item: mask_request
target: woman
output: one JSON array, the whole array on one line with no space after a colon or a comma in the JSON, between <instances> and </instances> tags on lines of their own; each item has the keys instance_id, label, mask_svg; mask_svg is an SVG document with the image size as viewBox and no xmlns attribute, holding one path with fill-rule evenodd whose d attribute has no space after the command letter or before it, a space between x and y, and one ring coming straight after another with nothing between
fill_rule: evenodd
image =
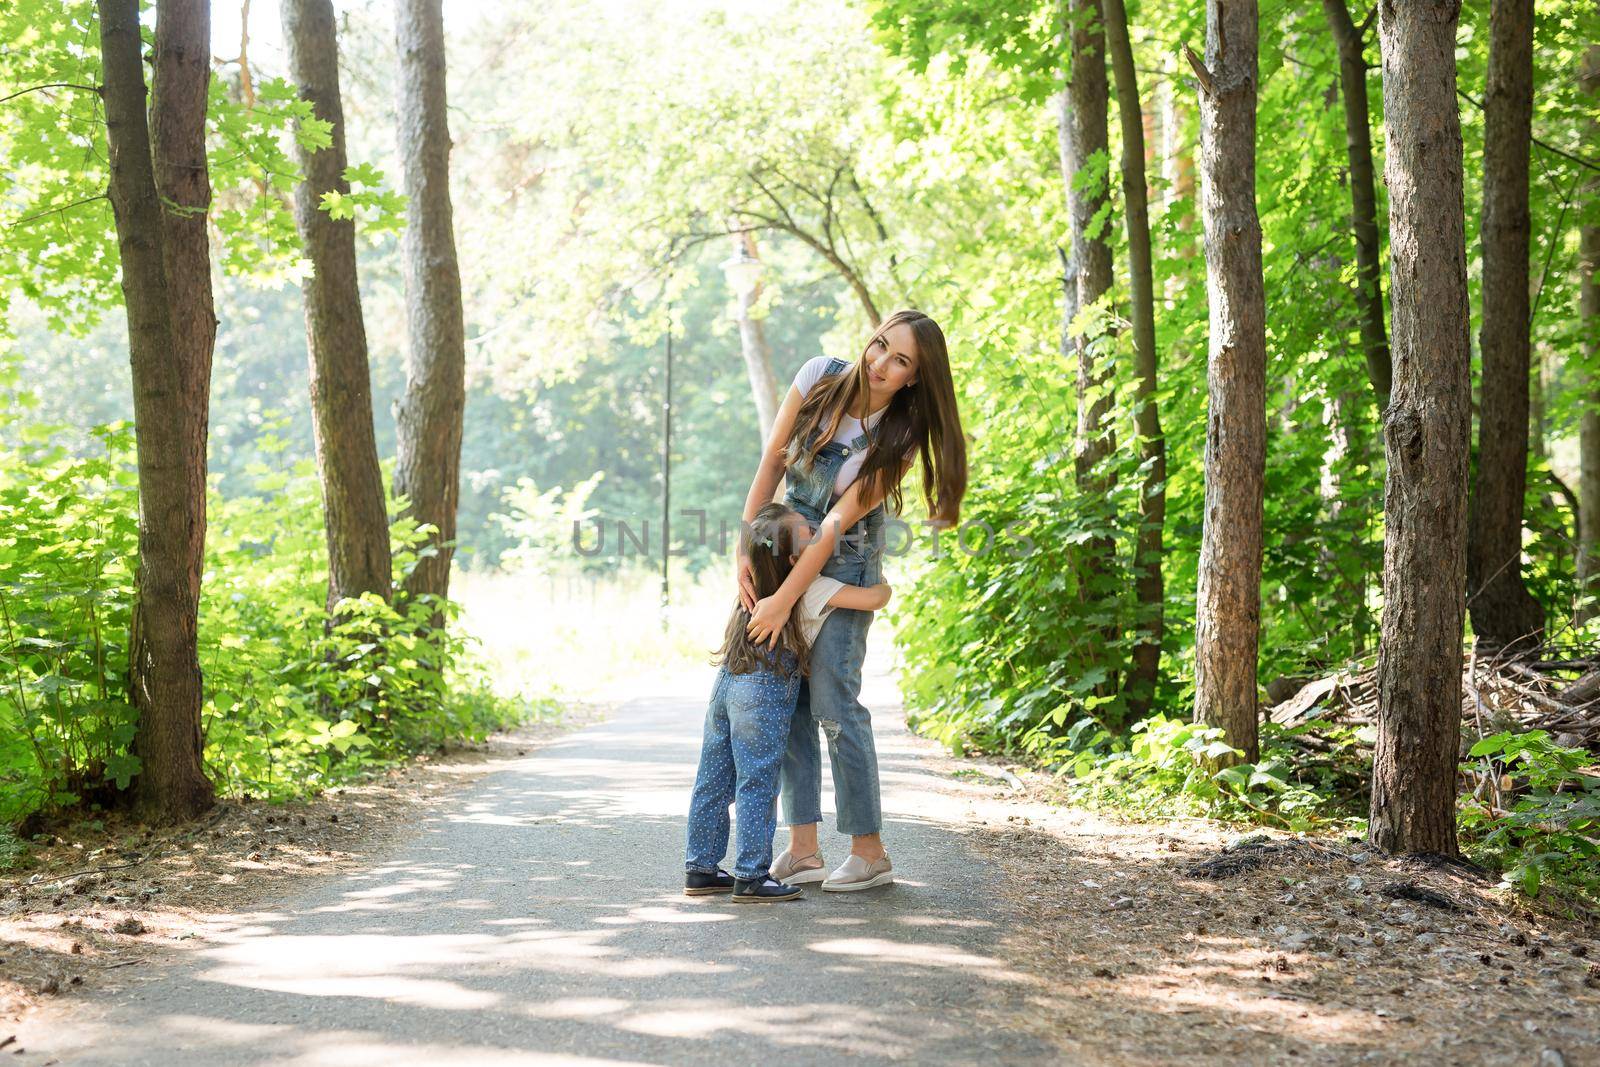
<instances>
[{"instance_id":1,"label":"woman","mask_svg":"<svg viewBox=\"0 0 1600 1067\"><path fill-rule=\"evenodd\" d=\"M797 600L818 573L856 586L879 582L886 500L901 511L901 483L920 454L928 518L942 525L954 525L966 486L965 450L944 335L935 321L917 310L896 311L876 329L855 364L820 356L803 366L779 410L747 498L742 519L747 523L774 497L780 477L786 480L785 503L811 521L818 532L774 595L757 600L748 555L736 561L740 598L751 616L747 631L753 641L775 645ZM789 848L773 862L771 877L790 884L821 881L825 891L853 891L891 883L892 867L882 841L878 770L869 712L858 700L871 611L835 610L813 642L810 677L802 684L782 770L782 821L790 827ZM819 724L827 737L840 832L852 835L851 856L827 877L818 844L821 803Z\"/></svg>"}]
</instances>

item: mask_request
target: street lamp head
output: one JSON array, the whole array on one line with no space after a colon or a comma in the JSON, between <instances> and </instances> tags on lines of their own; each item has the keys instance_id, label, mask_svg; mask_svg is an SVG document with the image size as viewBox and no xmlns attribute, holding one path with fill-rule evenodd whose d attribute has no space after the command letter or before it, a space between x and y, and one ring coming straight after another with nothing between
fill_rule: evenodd
<instances>
[{"instance_id":1,"label":"street lamp head","mask_svg":"<svg viewBox=\"0 0 1600 1067\"><path fill-rule=\"evenodd\" d=\"M764 268L760 260L750 255L747 249L740 247L735 255L719 264L729 286L737 295L744 297L754 292L758 285Z\"/></svg>"}]
</instances>

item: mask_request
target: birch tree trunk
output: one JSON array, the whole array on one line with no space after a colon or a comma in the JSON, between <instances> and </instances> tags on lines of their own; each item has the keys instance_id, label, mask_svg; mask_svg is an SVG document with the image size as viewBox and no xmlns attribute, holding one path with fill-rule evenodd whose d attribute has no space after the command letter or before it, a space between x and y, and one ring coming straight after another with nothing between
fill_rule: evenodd
<instances>
[{"instance_id":1,"label":"birch tree trunk","mask_svg":"<svg viewBox=\"0 0 1600 1067\"><path fill-rule=\"evenodd\" d=\"M320 206L326 192L348 193L345 125L339 81L336 30L332 0L282 0L281 11L292 77L302 98L311 103L316 117L332 125L332 144L319 151L295 148L304 178L294 191L294 218L315 272L303 284L315 451L322 487L329 566L328 603L330 611L342 599L372 592L389 600L392 580L387 504L374 432L368 352L358 281L353 219L336 220Z\"/></svg>"},{"instance_id":2,"label":"birch tree trunk","mask_svg":"<svg viewBox=\"0 0 1600 1067\"><path fill-rule=\"evenodd\" d=\"M118 237L122 286L128 321L140 503L137 590L130 640L130 693L139 718L132 748L142 763L135 781L135 803L148 818L167 822L191 818L213 805L214 793L203 768L201 722L203 691L197 648L197 617L205 531L205 456L210 368L215 331L206 222L211 193L203 138L209 77L209 9L205 0L161 0L155 33L153 103L147 116L138 0L98 0L110 169L109 193Z\"/></svg>"},{"instance_id":3,"label":"birch tree trunk","mask_svg":"<svg viewBox=\"0 0 1600 1067\"><path fill-rule=\"evenodd\" d=\"M465 395L465 330L459 270L454 238L448 167L451 142L447 123L446 62L441 0L396 0L397 49L399 57L399 142L409 206L402 248L409 331L406 392L396 409L398 432L397 491L409 498L410 516L437 529L432 541L437 553L420 560L406 583L407 594L447 597L455 539Z\"/></svg>"},{"instance_id":4,"label":"birch tree trunk","mask_svg":"<svg viewBox=\"0 0 1600 1067\"><path fill-rule=\"evenodd\" d=\"M1523 584L1521 568L1530 411L1530 241L1529 172L1533 94L1533 0L1492 0L1490 16L1490 50L1485 98L1483 209L1481 224L1482 258L1482 364L1479 417L1479 461L1469 514L1467 584L1473 629L1489 647L1532 646L1543 636L1543 609Z\"/></svg>"},{"instance_id":5,"label":"birch tree trunk","mask_svg":"<svg viewBox=\"0 0 1600 1067\"><path fill-rule=\"evenodd\" d=\"M1135 423L1138 431L1141 465L1145 472L1140 495L1140 527L1135 546L1135 590L1145 635L1135 645L1126 689L1130 716L1141 719L1148 713L1157 684L1164 626L1163 539L1165 516L1166 451L1155 397L1158 386L1151 241L1149 224L1145 129L1124 0L1104 0L1103 7L1109 58L1115 80L1122 137L1121 164L1129 265L1131 314L1135 354Z\"/></svg>"},{"instance_id":6,"label":"birch tree trunk","mask_svg":"<svg viewBox=\"0 0 1600 1067\"><path fill-rule=\"evenodd\" d=\"M1323 0L1325 14L1338 50L1352 209L1351 225L1356 247L1357 277L1355 291L1361 339L1369 380L1378 396L1380 409L1387 403L1392 381L1391 355L1386 330L1380 268L1380 248L1367 86L1367 68L1363 31L1354 25L1345 0Z\"/></svg>"},{"instance_id":7,"label":"birch tree trunk","mask_svg":"<svg viewBox=\"0 0 1600 1067\"><path fill-rule=\"evenodd\" d=\"M759 281L749 292L736 294L739 303L737 320L740 336L741 350L756 407L761 430L761 441L765 443L775 420L778 406L779 386L772 368L770 350L764 330L764 321L754 316L752 310L760 300L761 288ZM752 259L760 259L753 233L746 231L735 235L736 256L741 251Z\"/></svg>"},{"instance_id":8,"label":"birch tree trunk","mask_svg":"<svg viewBox=\"0 0 1600 1067\"><path fill-rule=\"evenodd\" d=\"M1383 851L1453 854L1457 850L1455 807L1460 718L1470 411L1469 314L1464 240L1463 157L1456 97L1455 40L1460 0L1379 0L1386 138L1386 181L1389 189L1394 382L1385 420L1386 454L1384 605L1378 667L1379 707L1369 822L1370 841Z\"/></svg>"},{"instance_id":9,"label":"birch tree trunk","mask_svg":"<svg viewBox=\"0 0 1600 1067\"><path fill-rule=\"evenodd\" d=\"M1208 417L1205 457L1205 502L1197 595L1195 720L1221 727L1228 742L1252 762L1258 757L1258 704L1257 681L1265 448L1265 317L1260 224L1255 199L1255 143L1258 61L1256 0L1207 0L1206 60L1188 54L1200 80L1201 176L1209 312Z\"/></svg>"}]
</instances>

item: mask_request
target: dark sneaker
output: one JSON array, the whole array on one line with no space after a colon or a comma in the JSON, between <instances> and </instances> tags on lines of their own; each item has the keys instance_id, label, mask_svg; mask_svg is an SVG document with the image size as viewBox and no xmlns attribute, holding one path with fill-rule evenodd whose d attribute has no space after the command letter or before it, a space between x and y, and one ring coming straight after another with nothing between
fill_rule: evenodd
<instances>
[{"instance_id":1,"label":"dark sneaker","mask_svg":"<svg viewBox=\"0 0 1600 1067\"><path fill-rule=\"evenodd\" d=\"M745 902L764 903L785 901L799 898L804 894L802 889L774 880L770 876L759 879L735 881L732 896L733 902Z\"/></svg>"},{"instance_id":2,"label":"dark sneaker","mask_svg":"<svg viewBox=\"0 0 1600 1067\"><path fill-rule=\"evenodd\" d=\"M709 895L732 892L737 881L728 873L720 869L713 873L690 871L686 872L684 895L689 896Z\"/></svg>"}]
</instances>

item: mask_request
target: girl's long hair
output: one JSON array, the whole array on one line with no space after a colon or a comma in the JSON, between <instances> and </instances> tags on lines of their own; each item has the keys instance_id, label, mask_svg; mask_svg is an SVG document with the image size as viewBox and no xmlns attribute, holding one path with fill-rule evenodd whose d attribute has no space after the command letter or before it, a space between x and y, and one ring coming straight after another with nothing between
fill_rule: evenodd
<instances>
[{"instance_id":1,"label":"girl's long hair","mask_svg":"<svg viewBox=\"0 0 1600 1067\"><path fill-rule=\"evenodd\" d=\"M917 310L904 309L892 313L875 331L852 369L820 379L802 402L788 446L788 462L806 467L833 437L843 419L869 391L867 355L887 330L901 323L909 325L916 342L916 383L899 389L878 422L868 432L871 449L855 481L864 483L869 496L881 492L897 514L902 509L901 466L905 457L915 449L920 453L925 499L930 519L956 524L967 481L965 442L958 410L945 337L934 319Z\"/></svg>"},{"instance_id":2,"label":"girl's long hair","mask_svg":"<svg viewBox=\"0 0 1600 1067\"><path fill-rule=\"evenodd\" d=\"M775 594L792 569L791 559L803 550L794 525L788 520L797 514L781 503L772 502L763 506L749 524L740 524L740 548L751 560L756 595L758 600ZM713 664L721 664L732 674L745 674L759 670L780 671L784 669L781 653L786 648L797 660L793 668L804 674L809 673L809 649L801 628L799 611L792 611L781 635L778 647L769 651L765 645L752 642L746 634L751 614L737 600L726 628L723 644L712 658Z\"/></svg>"}]
</instances>

